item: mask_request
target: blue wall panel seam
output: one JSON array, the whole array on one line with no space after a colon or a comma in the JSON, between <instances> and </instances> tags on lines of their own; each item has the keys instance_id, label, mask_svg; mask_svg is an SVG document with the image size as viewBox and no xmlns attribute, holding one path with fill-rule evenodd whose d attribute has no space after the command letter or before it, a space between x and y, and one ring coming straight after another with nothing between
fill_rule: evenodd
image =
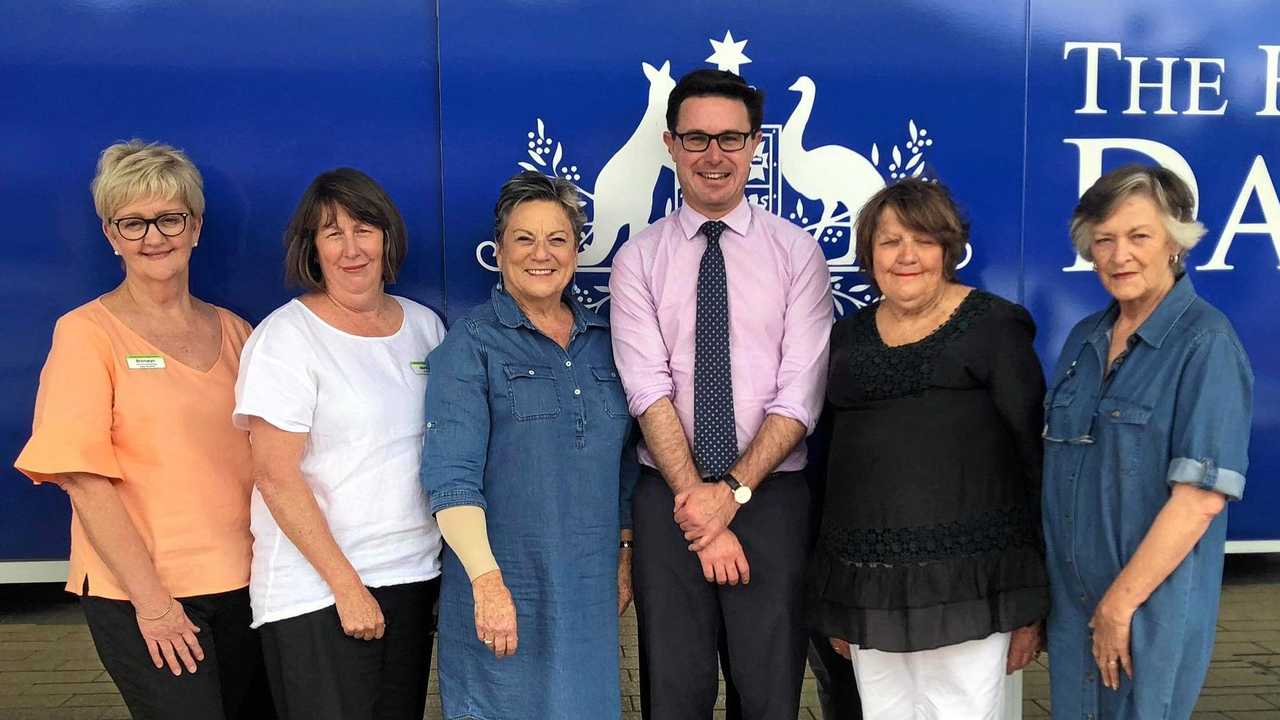
<instances>
[{"instance_id":1,"label":"blue wall panel seam","mask_svg":"<svg viewBox=\"0 0 1280 720\"><path fill-rule=\"evenodd\" d=\"M1027 234L1027 189L1029 177L1028 161L1029 155L1030 105L1030 57L1032 50L1031 38L1032 26L1032 0L1027 0L1024 18L1024 85L1023 108L1022 170L1019 217L1019 257L1017 291L1017 302L1026 306L1026 269L1025 265Z\"/></svg>"}]
</instances>

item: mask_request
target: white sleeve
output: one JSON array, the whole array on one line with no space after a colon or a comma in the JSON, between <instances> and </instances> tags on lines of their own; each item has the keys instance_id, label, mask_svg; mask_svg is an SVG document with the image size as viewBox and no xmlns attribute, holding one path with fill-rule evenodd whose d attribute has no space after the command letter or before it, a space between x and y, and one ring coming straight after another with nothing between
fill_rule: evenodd
<instances>
[{"instance_id":1,"label":"white sleeve","mask_svg":"<svg viewBox=\"0 0 1280 720\"><path fill-rule=\"evenodd\" d=\"M276 315L267 319L253 331L243 348L235 390L236 405L233 414L233 421L238 428L247 431L250 417L259 417L276 427L287 432L309 432L313 422L317 398L317 385L311 360L313 355L297 325L298 319L287 315Z\"/></svg>"}]
</instances>

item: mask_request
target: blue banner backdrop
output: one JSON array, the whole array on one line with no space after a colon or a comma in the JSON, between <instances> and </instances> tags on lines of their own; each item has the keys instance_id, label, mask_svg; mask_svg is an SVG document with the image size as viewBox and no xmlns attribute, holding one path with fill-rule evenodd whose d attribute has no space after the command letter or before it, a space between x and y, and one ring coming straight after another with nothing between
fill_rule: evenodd
<instances>
[{"instance_id":1,"label":"blue banner backdrop","mask_svg":"<svg viewBox=\"0 0 1280 720\"><path fill-rule=\"evenodd\" d=\"M192 262L195 293L257 321L291 294L281 283L281 234L300 192L317 172L344 164L363 169L384 184L406 215L412 249L397 291L456 317L486 297L493 282L492 205L501 182L523 167L571 178L582 190L589 219L577 288L581 299L607 312L608 263L622 241L681 202L662 140L666 96L680 74L707 66L737 71L766 92L765 140L755 160L747 197L814 233L827 253L840 313L873 301L850 256L851 213L871 192L906 174L947 182L971 216L974 236L960 278L1029 305L1040 326L1039 351L1050 364L1071 324L1106 301L1089 268L1076 263L1064 228L1079 191L1101 172L1127 160L1160 161L1195 181L1208 234L1189 262L1198 289L1232 318L1256 367L1257 393L1248 500L1231 507L1232 539L1280 539L1280 525L1269 511L1280 498L1280 349L1268 314L1280 257L1280 206L1270 172L1279 167L1280 7L1268 2L1134 0L853 3L787 3L395 1L360 9L341 2L87 3L59 0L35 5L0 2L9 23L0 54L9 111L0 117L8 151L0 156L0 207L8 225L0 330L13 346L1 362L0 457L15 458L29 431L37 378L56 316L112 287L121 275L101 235L87 188L98 152L113 140L139 136L185 147L205 173L208 210L200 251ZM0 483L0 560L66 557L67 501L7 469Z\"/></svg>"}]
</instances>

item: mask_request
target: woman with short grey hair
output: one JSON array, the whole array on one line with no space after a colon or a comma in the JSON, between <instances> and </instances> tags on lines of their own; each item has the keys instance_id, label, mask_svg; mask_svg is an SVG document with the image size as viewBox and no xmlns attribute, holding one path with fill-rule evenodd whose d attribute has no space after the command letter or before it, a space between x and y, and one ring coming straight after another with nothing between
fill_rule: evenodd
<instances>
[{"instance_id":1,"label":"woman with short grey hair","mask_svg":"<svg viewBox=\"0 0 1280 720\"><path fill-rule=\"evenodd\" d=\"M1227 501L1241 499L1247 471L1253 377L1247 357L1228 319L1198 295L1184 269L1186 254L1205 232L1194 218L1195 198L1188 186L1171 171L1158 167L1126 166L1101 177L1080 199L1069 228L1077 252L1094 263L1098 278L1113 300L1107 308L1084 319L1070 332L1048 387L1046 402L1043 514L1052 602L1048 623L1052 703L1055 716L1109 718L1188 718L1195 705L1212 653L1223 565Z\"/></svg>"},{"instance_id":2,"label":"woman with short grey hair","mask_svg":"<svg viewBox=\"0 0 1280 720\"><path fill-rule=\"evenodd\" d=\"M637 466L623 458L632 423L614 361L607 319L588 309L571 294L582 222L576 188L565 180L526 171L507 181L494 208L496 256L501 278L490 299L460 319L427 361L433 382L426 400L426 436L421 479L446 542L439 616L439 677L444 718L620 718L618 618L630 601L630 496Z\"/></svg>"}]
</instances>

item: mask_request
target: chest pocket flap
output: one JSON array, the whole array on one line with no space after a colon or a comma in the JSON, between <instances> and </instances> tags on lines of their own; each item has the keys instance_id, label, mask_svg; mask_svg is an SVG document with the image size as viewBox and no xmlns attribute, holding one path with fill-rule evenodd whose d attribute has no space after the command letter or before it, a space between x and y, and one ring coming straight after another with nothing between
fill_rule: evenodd
<instances>
[{"instance_id":1,"label":"chest pocket flap","mask_svg":"<svg viewBox=\"0 0 1280 720\"><path fill-rule=\"evenodd\" d=\"M550 366L542 365L508 363L503 366L507 380L508 392L512 415L520 421L557 417L561 412L558 383L553 370Z\"/></svg>"},{"instance_id":2,"label":"chest pocket flap","mask_svg":"<svg viewBox=\"0 0 1280 720\"><path fill-rule=\"evenodd\" d=\"M1105 398L1099 402L1099 414L1101 419L1107 422L1118 423L1130 425L1146 425L1152 416L1152 409L1130 401L1114 398Z\"/></svg>"}]
</instances>

